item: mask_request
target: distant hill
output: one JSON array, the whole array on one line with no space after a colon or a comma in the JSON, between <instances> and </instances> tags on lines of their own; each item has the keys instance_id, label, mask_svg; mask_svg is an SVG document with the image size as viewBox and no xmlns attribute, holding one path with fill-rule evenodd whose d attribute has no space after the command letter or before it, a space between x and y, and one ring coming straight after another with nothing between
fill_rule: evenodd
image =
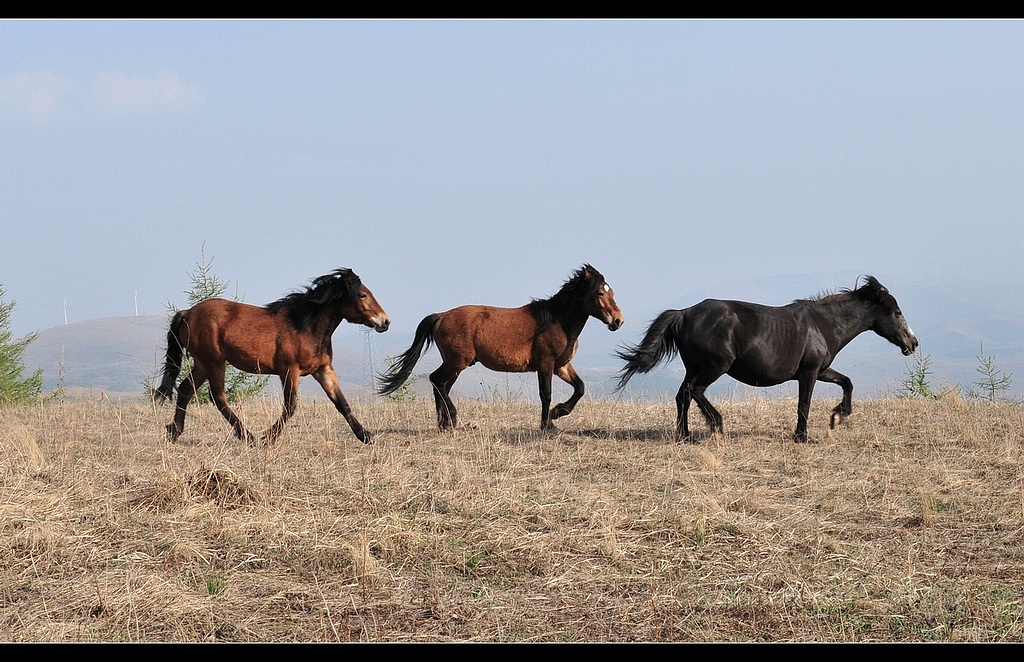
<instances>
[{"instance_id":1,"label":"distant hill","mask_svg":"<svg viewBox=\"0 0 1024 662\"><path fill-rule=\"evenodd\" d=\"M875 274L895 294L921 343L919 352L931 360L933 387L972 385L978 378L978 352L993 357L997 368L1013 376L1012 396L1019 398L1024 389L1024 287L970 281L891 283L882 274ZM68 392L101 391L109 395L142 395L145 380L158 381L169 321L164 315L89 320L42 330L23 355L27 371L42 367L47 391L63 385ZM623 328L614 333L593 321L586 326L574 364L587 385L587 397L604 398L612 394L619 363L614 353L621 344L638 342L647 324L663 309L688 307L707 297L740 299L775 305L857 284L858 273L789 275L721 284L707 289L686 291L661 306L630 317ZM344 323L334 335L335 366L347 398L373 398L369 375L384 369L388 358L404 351L412 340L412 323L408 332L375 333ZM870 331L860 336L840 353L833 366L853 379L856 397L893 393L914 363L914 357L903 357L896 348ZM454 388L457 395L487 399L497 397L537 397L536 375L498 374L476 365L464 372ZM683 377L682 363L676 358L650 374L634 377L622 396L672 398ZM422 397L431 398L427 374L441 363L434 347L417 364L412 389ZM712 393L739 396L754 391L725 376L711 388ZM302 379L301 397L325 397L311 377ZM816 394L834 399L840 392L832 385L821 384ZM795 395L795 382L761 392ZM555 378L554 398L564 397L570 389ZM276 378L270 388L280 390Z\"/></svg>"},{"instance_id":2,"label":"distant hill","mask_svg":"<svg viewBox=\"0 0 1024 662\"><path fill-rule=\"evenodd\" d=\"M24 355L25 368L30 372L39 367L43 368L44 389L52 390L62 385L66 388L96 389L109 393L142 393L144 379L155 378L169 319L161 316L121 317L90 320L55 327L40 331L35 341L28 346Z\"/></svg>"}]
</instances>

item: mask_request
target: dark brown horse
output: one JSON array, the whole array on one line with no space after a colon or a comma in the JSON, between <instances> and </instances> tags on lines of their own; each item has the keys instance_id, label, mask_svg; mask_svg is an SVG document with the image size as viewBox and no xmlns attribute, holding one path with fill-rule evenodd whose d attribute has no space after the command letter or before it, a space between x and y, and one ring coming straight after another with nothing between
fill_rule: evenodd
<instances>
[{"instance_id":1,"label":"dark brown horse","mask_svg":"<svg viewBox=\"0 0 1024 662\"><path fill-rule=\"evenodd\" d=\"M368 444L372 439L353 414L340 388L337 375L332 365L332 335L342 320L371 327L382 333L391 325L388 316L357 275L348 269L339 269L315 279L305 291L293 293L263 307L217 298L208 299L173 316L167 338L167 348L161 383L154 394L159 401L171 399L185 351L192 357L195 365L179 386L174 420L167 426L170 441L175 442L183 431L186 408L200 386L209 379L211 395L218 409L233 428L236 436L253 445L256 440L230 408L225 391L225 371L227 363L244 372L279 375L283 387L284 407L281 417L262 436L266 443L273 442L296 409L300 376L313 375L360 440Z\"/></svg>"},{"instance_id":2,"label":"dark brown horse","mask_svg":"<svg viewBox=\"0 0 1024 662\"><path fill-rule=\"evenodd\" d=\"M626 347L617 355L626 362L616 390L622 389L635 373L646 373L678 352L686 369L685 377L676 396L677 412L676 439L689 441L688 412L691 399L695 400L713 434L722 432L722 416L704 395L705 389L724 374L755 387L773 386L791 380L798 380L798 417L793 441L807 442L807 421L815 381L835 383L843 387L843 399L834 409L829 424L833 429L852 413L852 381L829 366L839 351L863 331L871 330L901 348L903 355L911 355L919 345L895 298L873 277L867 276L861 287L811 299L798 300L780 308L751 303L709 299L683 310L666 310L652 321L639 345Z\"/></svg>"},{"instance_id":3,"label":"dark brown horse","mask_svg":"<svg viewBox=\"0 0 1024 662\"><path fill-rule=\"evenodd\" d=\"M431 343L436 343L444 363L428 376L433 386L438 425L441 431L456 426L457 412L449 394L460 372L478 362L495 372L537 372L541 405L541 430L551 429L553 420L569 414L584 394L584 384L570 363L578 347L578 338L591 315L615 331L623 324L623 316L614 299L614 293L601 274L588 263L577 270L554 296L515 308L503 308L479 305L467 305L427 316L418 325L412 345L405 353L393 361L388 372L380 377L379 393L383 395L394 392L406 382L418 360ZM566 402L550 407L552 374L573 386L573 394Z\"/></svg>"}]
</instances>

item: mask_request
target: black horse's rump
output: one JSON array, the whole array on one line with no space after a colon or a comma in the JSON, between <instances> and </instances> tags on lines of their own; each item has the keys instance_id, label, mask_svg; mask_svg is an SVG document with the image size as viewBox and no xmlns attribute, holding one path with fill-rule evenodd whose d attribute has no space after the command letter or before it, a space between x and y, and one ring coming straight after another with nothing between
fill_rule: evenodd
<instances>
[{"instance_id":1,"label":"black horse's rump","mask_svg":"<svg viewBox=\"0 0 1024 662\"><path fill-rule=\"evenodd\" d=\"M835 383L843 388L843 400L834 409L829 423L832 429L852 412L852 382L830 366L837 353L858 335L869 329L901 348L905 356L914 352L919 342L908 325L895 298L873 276L865 276L863 285L855 289L796 301L788 305L777 307L739 301L707 299L687 309L663 311L650 323L639 345L627 345L616 353L625 363L619 374L618 391L637 373L646 373L678 353L687 371L676 397L677 409L676 439L689 439L688 410L691 400L695 400L713 434L722 431L722 416L704 395L706 388L724 374L754 387L768 387L792 380L798 380L798 415L794 441L807 441L807 419L815 381Z\"/></svg>"}]
</instances>

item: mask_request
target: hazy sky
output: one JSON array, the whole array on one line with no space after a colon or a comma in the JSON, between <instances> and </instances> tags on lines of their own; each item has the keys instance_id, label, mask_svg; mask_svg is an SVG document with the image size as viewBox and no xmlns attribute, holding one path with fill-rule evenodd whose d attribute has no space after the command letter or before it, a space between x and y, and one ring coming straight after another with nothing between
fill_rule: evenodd
<instances>
[{"instance_id":1,"label":"hazy sky","mask_svg":"<svg viewBox=\"0 0 1024 662\"><path fill-rule=\"evenodd\" d=\"M841 21L570 20L260 21L6 21L0 23L0 280L15 308L12 331L18 336L68 322L105 317L164 314L167 301L183 307L190 276L205 253L213 272L246 302L265 304L340 266L352 267L375 293L398 329L411 332L423 315L469 302L516 306L554 293L575 268L589 261L609 279L636 337L648 312L696 288L752 277L851 270L899 279L964 278L1020 282L1024 228L1024 22L1015 20Z\"/></svg>"}]
</instances>

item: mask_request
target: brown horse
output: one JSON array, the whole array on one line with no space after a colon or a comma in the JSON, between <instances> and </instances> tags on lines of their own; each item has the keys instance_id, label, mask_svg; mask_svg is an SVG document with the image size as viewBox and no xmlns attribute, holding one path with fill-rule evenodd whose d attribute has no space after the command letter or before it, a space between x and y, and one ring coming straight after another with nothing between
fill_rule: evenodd
<instances>
[{"instance_id":1,"label":"brown horse","mask_svg":"<svg viewBox=\"0 0 1024 662\"><path fill-rule=\"evenodd\" d=\"M354 272L343 268L315 279L305 291L293 293L263 307L217 298L208 299L173 316L167 338L167 348L161 383L154 395L160 402L171 398L185 351L192 357L195 365L179 386L175 416L167 428L171 442L176 441L183 431L186 408L200 386L208 379L212 397L219 411L232 426L237 437L253 445L256 440L229 406L225 390L226 362L247 373L279 375L283 387L284 407L281 417L262 436L266 443L273 442L296 409L300 376L313 375L360 440L368 444L372 439L353 414L340 388L337 375L332 365L332 335L342 320L371 327L378 332L385 332L391 324L388 316Z\"/></svg>"},{"instance_id":2,"label":"brown horse","mask_svg":"<svg viewBox=\"0 0 1024 662\"><path fill-rule=\"evenodd\" d=\"M449 394L460 372L478 362L495 372L538 372L541 407L541 430L553 429L552 421L570 413L584 394L584 384L570 363L578 347L578 338L591 315L615 332L623 323L623 316L614 298L614 293L601 274L588 263L577 270L554 296L515 308L503 308L479 305L467 305L427 316L418 325L412 345L402 356L392 361L390 369L380 379L379 393L385 395L394 392L406 382L418 360L431 343L437 343L443 364L428 376L434 390L438 427L443 430L456 426L457 412ZM573 386L573 394L566 402L550 407L552 374Z\"/></svg>"}]
</instances>

